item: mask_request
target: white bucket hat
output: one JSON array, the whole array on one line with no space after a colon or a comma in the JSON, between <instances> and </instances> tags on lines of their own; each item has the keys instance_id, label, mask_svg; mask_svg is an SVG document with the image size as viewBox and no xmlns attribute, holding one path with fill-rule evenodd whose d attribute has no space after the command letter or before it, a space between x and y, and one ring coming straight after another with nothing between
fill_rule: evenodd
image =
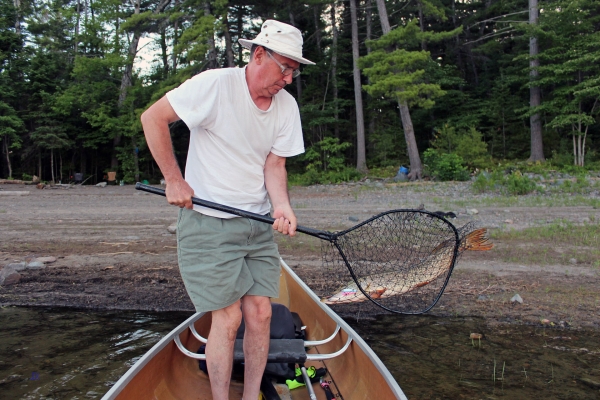
<instances>
[{"instance_id":1,"label":"white bucket hat","mask_svg":"<svg viewBox=\"0 0 600 400\"><path fill-rule=\"evenodd\" d=\"M263 23L260 32L254 40L239 39L239 43L246 48L250 50L253 44L263 46L281 55L303 64L315 65L315 63L302 57L303 39L300 30L290 25L274 20L268 20Z\"/></svg>"}]
</instances>

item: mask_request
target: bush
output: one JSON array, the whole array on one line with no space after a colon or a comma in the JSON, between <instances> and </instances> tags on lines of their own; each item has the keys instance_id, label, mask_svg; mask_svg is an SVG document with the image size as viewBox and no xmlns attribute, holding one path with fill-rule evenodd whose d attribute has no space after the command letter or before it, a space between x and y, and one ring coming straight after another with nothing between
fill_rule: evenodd
<instances>
[{"instance_id":1,"label":"bush","mask_svg":"<svg viewBox=\"0 0 600 400\"><path fill-rule=\"evenodd\" d=\"M537 186L535 182L530 178L522 174L518 171L516 171L507 177L505 185L508 192L513 195L523 195L528 194L536 190Z\"/></svg>"},{"instance_id":2,"label":"bush","mask_svg":"<svg viewBox=\"0 0 600 400\"><path fill-rule=\"evenodd\" d=\"M464 181L468 180L470 176L468 171L463 165L463 160L459 155L452 153L441 153L431 148L425 151L423 155L424 162L428 168L428 172L434 179L442 181L456 180L457 181Z\"/></svg>"},{"instance_id":3,"label":"bush","mask_svg":"<svg viewBox=\"0 0 600 400\"><path fill-rule=\"evenodd\" d=\"M317 184L333 184L351 181L355 181L361 179L362 177L361 173L357 170L353 168L345 168L338 171L319 171L315 169L310 169L301 174L290 174L288 180L289 184L292 186L307 186Z\"/></svg>"}]
</instances>

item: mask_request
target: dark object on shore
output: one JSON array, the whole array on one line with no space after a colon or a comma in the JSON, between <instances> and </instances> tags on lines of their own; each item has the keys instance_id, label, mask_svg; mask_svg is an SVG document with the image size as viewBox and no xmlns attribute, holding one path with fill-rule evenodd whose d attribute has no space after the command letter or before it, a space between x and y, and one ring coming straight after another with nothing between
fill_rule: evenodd
<instances>
[{"instance_id":1,"label":"dark object on shore","mask_svg":"<svg viewBox=\"0 0 600 400\"><path fill-rule=\"evenodd\" d=\"M455 218L457 217L455 213L453 212L452 212L434 211L433 214L435 214L441 217L446 218Z\"/></svg>"}]
</instances>

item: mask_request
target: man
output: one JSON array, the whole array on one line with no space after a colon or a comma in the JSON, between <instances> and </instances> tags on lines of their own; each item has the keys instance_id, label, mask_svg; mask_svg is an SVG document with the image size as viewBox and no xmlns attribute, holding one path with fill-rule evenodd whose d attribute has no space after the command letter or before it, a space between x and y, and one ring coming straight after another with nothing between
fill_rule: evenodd
<instances>
[{"instance_id":1,"label":"man","mask_svg":"<svg viewBox=\"0 0 600 400\"><path fill-rule=\"evenodd\" d=\"M289 201L285 160L304 151L298 106L292 96L282 89L298 74L300 64L315 64L302 57L302 37L299 30L281 22L269 20L263 23L260 34L253 40L240 39L240 43L251 50L250 62L244 69L232 68L206 71L187 81L151 106L141 117L148 145L165 178L168 203L181 207L177 233L179 266L188 293L198 311L212 311L212 324L206 349L207 365L214 400L228 399L235 336L243 314L246 325L244 341L245 367L244 400L257 399L268 352L271 309L270 298L279 296L279 254L273 240L273 229L290 236L295 236L297 221ZM180 119L190 128L190 141L184 181L174 156L168 125ZM256 213L267 214L272 203L275 221L272 227L252 220L193 205L191 195Z\"/></svg>"}]
</instances>

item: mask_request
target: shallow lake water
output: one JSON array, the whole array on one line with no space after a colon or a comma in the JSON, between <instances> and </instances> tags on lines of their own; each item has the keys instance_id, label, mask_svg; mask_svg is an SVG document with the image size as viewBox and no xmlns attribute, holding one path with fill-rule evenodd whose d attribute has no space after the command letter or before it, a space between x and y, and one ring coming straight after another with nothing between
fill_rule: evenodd
<instances>
[{"instance_id":1,"label":"shallow lake water","mask_svg":"<svg viewBox=\"0 0 600 400\"><path fill-rule=\"evenodd\" d=\"M98 312L86 310L6 307L0 309L0 399L100 399L131 365L166 334L191 314L187 313L151 313L124 311Z\"/></svg>"},{"instance_id":2,"label":"shallow lake water","mask_svg":"<svg viewBox=\"0 0 600 400\"><path fill-rule=\"evenodd\" d=\"M472 318L441 318L426 316L385 316L369 321L348 321L366 341L389 369L409 399L600 399L600 332L537 326L511 325L488 325L485 320ZM480 340L470 338L472 333L483 334Z\"/></svg>"},{"instance_id":3,"label":"shallow lake water","mask_svg":"<svg viewBox=\"0 0 600 400\"><path fill-rule=\"evenodd\" d=\"M469 318L451 318L386 316L366 321L347 320L380 357L410 399L600 399L600 332L512 325L490 326L485 320ZM128 368L163 336L188 317L191 313L154 313L123 311L99 312L85 310L9 307L0 309L0 399L99 399ZM482 340L470 340L470 333L483 334Z\"/></svg>"}]
</instances>

